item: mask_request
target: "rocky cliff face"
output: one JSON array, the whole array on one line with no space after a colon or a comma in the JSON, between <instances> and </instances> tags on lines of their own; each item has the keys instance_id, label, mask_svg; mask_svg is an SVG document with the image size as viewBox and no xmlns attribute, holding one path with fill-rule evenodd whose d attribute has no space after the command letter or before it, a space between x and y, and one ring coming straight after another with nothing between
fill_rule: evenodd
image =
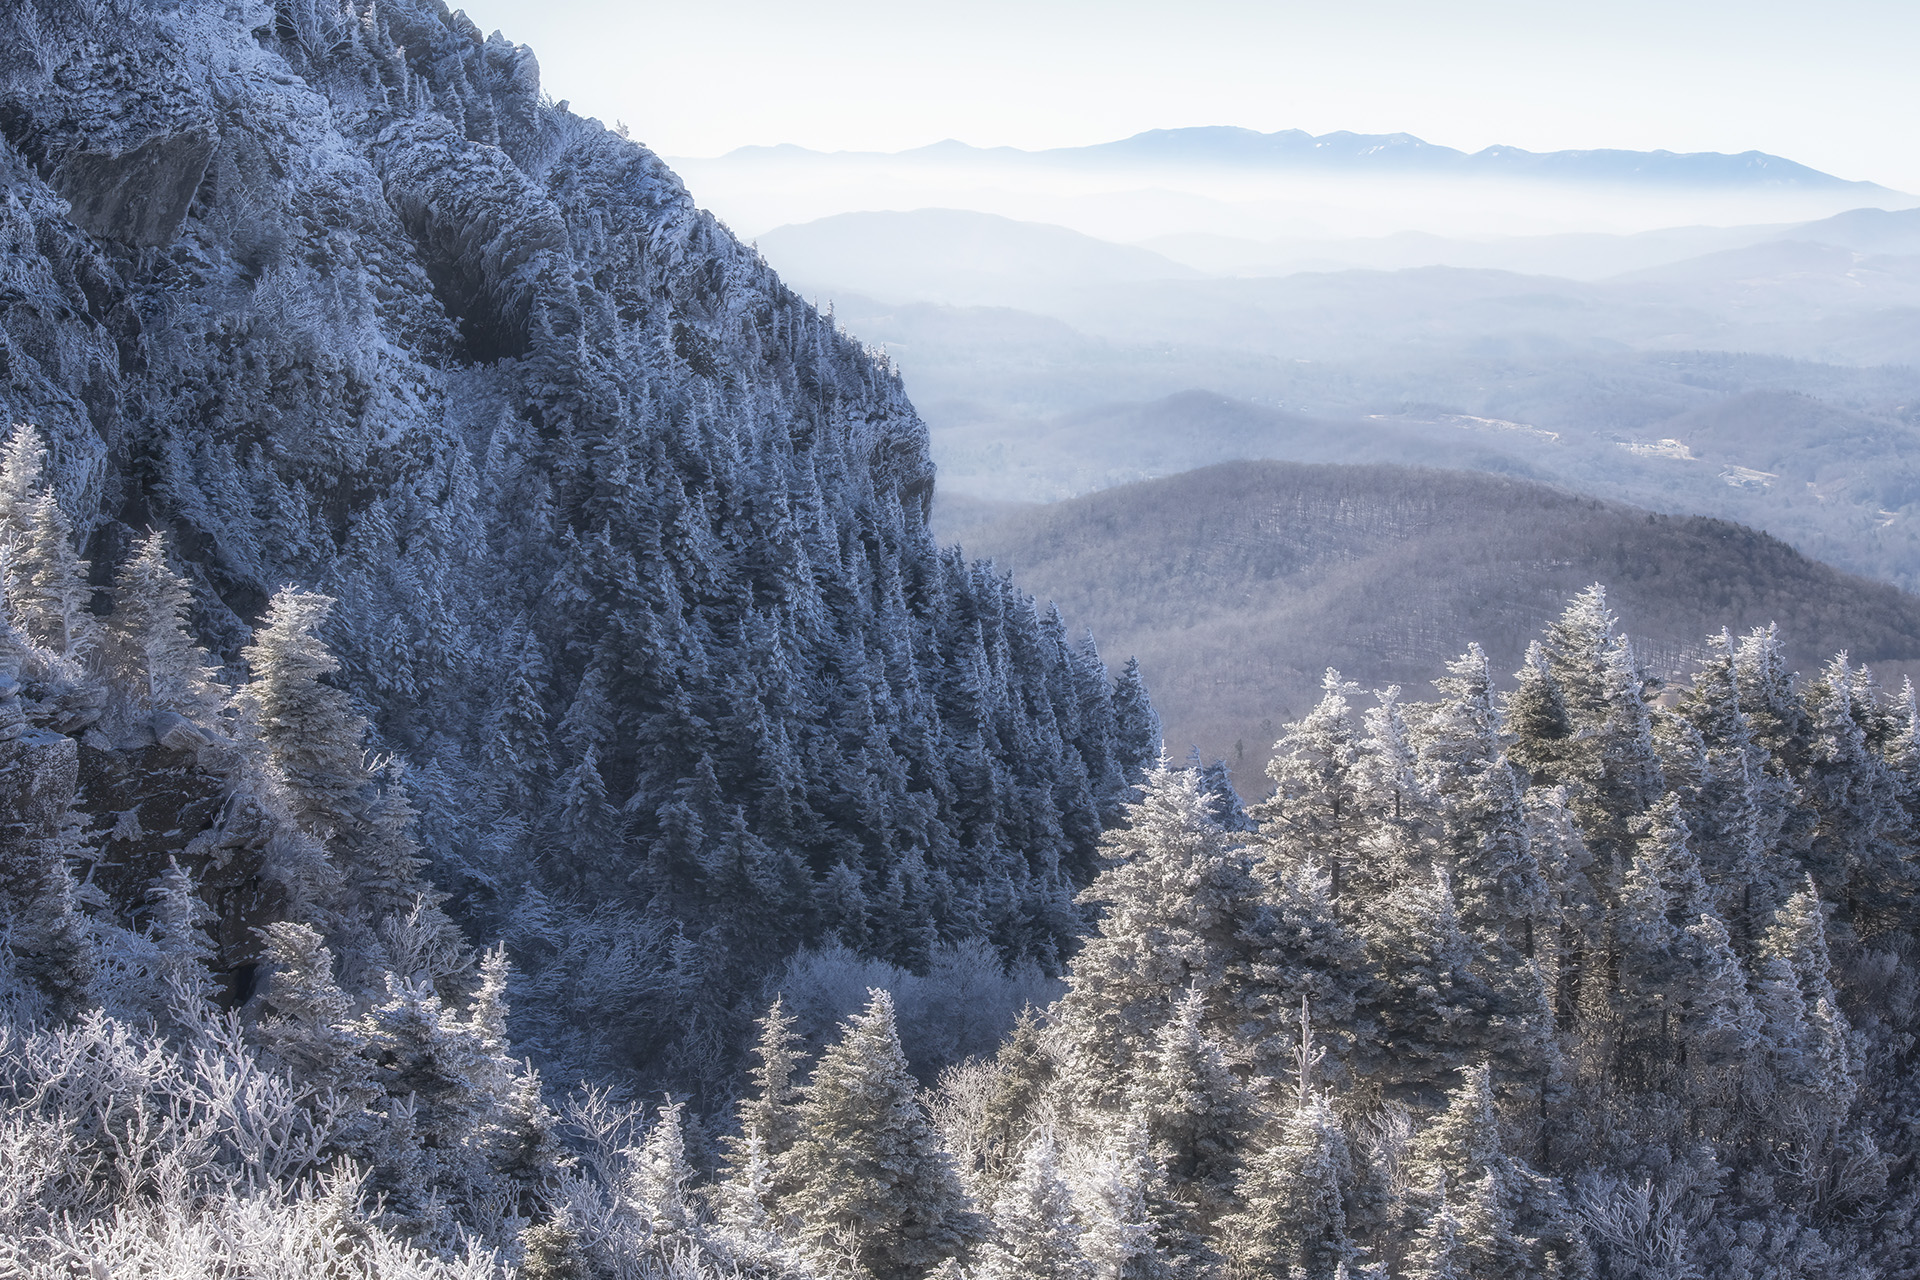
<instances>
[{"instance_id":1,"label":"rocky cliff face","mask_svg":"<svg viewBox=\"0 0 1920 1280\"><path fill-rule=\"evenodd\" d=\"M804 409L878 486L916 502L931 482L922 431L896 381L786 292L755 256L694 206L679 182L646 150L541 100L533 55L435 6L254 5L13 5L5 101L5 408L52 434L64 492L90 531L162 515L212 540L197 560L226 587L261 590L292 557L328 558L371 497L447 460L460 443L478 460L502 424L488 410L505 408L546 449L661 422L697 399L747 447L776 418ZM298 512L262 493L216 505L207 478L236 467L252 479L303 488ZM319 520L322 546L288 534Z\"/></svg>"},{"instance_id":2,"label":"rocky cliff face","mask_svg":"<svg viewBox=\"0 0 1920 1280\"><path fill-rule=\"evenodd\" d=\"M273 590L295 582L337 597L330 638L383 746L405 760L436 875L470 923L488 931L524 917L529 893L609 901L660 928L679 990L735 991L794 947L832 935L911 965L938 941L988 936L1007 954L1055 958L1079 925L1069 896L1129 775L1157 745L1137 685L1113 690L1097 657L987 569L939 552L924 529L933 478L924 429L894 372L791 293L644 148L543 98L533 55L430 0L17 0L0 13L0 409L48 442L55 486L103 583L141 531L166 529L194 586L201 634L231 663Z\"/></svg>"}]
</instances>

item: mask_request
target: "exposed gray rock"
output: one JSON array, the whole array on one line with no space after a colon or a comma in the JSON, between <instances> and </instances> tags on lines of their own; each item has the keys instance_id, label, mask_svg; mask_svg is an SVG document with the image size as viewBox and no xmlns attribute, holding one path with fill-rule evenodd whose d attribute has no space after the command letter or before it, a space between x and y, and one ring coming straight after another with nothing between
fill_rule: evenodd
<instances>
[{"instance_id":1,"label":"exposed gray rock","mask_svg":"<svg viewBox=\"0 0 1920 1280\"><path fill-rule=\"evenodd\" d=\"M38 835L54 831L67 808L75 802L78 782L78 745L72 738L45 730L29 729L0 748L0 814L5 814L8 827Z\"/></svg>"},{"instance_id":2,"label":"exposed gray rock","mask_svg":"<svg viewBox=\"0 0 1920 1280\"><path fill-rule=\"evenodd\" d=\"M158 743L176 752L194 752L213 743L214 739L208 732L176 712L162 710L155 713L150 721L151 731Z\"/></svg>"},{"instance_id":3,"label":"exposed gray rock","mask_svg":"<svg viewBox=\"0 0 1920 1280\"><path fill-rule=\"evenodd\" d=\"M76 152L65 157L52 177L52 185L70 202L69 217L85 231L131 246L150 247L169 244L177 237L213 154L214 140L207 133L196 130L154 138L125 153Z\"/></svg>"}]
</instances>

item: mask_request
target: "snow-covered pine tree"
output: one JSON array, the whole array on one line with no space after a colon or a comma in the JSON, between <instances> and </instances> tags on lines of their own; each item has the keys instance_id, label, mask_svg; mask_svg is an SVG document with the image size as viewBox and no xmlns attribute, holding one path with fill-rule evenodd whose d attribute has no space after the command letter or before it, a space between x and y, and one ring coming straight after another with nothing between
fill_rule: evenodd
<instances>
[{"instance_id":1,"label":"snow-covered pine tree","mask_svg":"<svg viewBox=\"0 0 1920 1280\"><path fill-rule=\"evenodd\" d=\"M1330 1046L1343 1061L1352 1059L1356 1044L1372 1034L1361 1011L1375 985L1358 925L1374 898L1363 900L1342 915L1332 897L1329 875L1314 861L1289 858L1284 849L1259 848L1253 871L1265 897L1265 911L1250 922L1241 937L1246 957L1234 967L1229 993L1231 1017L1222 1021L1220 1031L1236 1060L1260 1079L1277 1079L1289 1073L1299 1047L1291 1035L1302 1000L1311 1002Z\"/></svg>"},{"instance_id":2,"label":"snow-covered pine tree","mask_svg":"<svg viewBox=\"0 0 1920 1280\"><path fill-rule=\"evenodd\" d=\"M947 1153L917 1100L915 1085L899 1043L891 995L875 989L865 1009L845 1024L840 1039L823 1052L798 1108L799 1129L791 1149L777 1162L778 1176L795 1189L785 1202L803 1248L824 1261L845 1245L876 1280L917 1280L945 1259L961 1255L984 1233L984 1223L968 1204Z\"/></svg>"},{"instance_id":3,"label":"snow-covered pine tree","mask_svg":"<svg viewBox=\"0 0 1920 1280\"><path fill-rule=\"evenodd\" d=\"M203 725L217 723L227 702L227 692L215 681L212 660L198 642L191 625L192 595L186 581L169 566L166 536L155 529L137 543L134 551L115 574L112 612L104 627L120 686L131 689L144 709L171 711Z\"/></svg>"},{"instance_id":4,"label":"snow-covered pine tree","mask_svg":"<svg viewBox=\"0 0 1920 1280\"><path fill-rule=\"evenodd\" d=\"M1800 810L1799 793L1791 779L1769 769L1770 756L1755 737L1752 725L1742 707L1735 644L1728 631L1708 638L1708 654L1676 710L1697 733L1705 754L1703 773L1688 798L1687 819L1702 871L1714 890L1717 909L1737 947L1748 953L1787 892L1779 844Z\"/></svg>"},{"instance_id":5,"label":"snow-covered pine tree","mask_svg":"<svg viewBox=\"0 0 1920 1280\"><path fill-rule=\"evenodd\" d=\"M1477 1280L1460 1256L1460 1223L1449 1202L1445 1177L1437 1175L1426 1187L1426 1200L1433 1206L1412 1237L1401 1274L1404 1280Z\"/></svg>"},{"instance_id":6,"label":"snow-covered pine tree","mask_svg":"<svg viewBox=\"0 0 1920 1280\"><path fill-rule=\"evenodd\" d=\"M1348 1235L1343 1200L1345 1184L1351 1177L1350 1154L1341 1122L1326 1096L1314 1090L1278 1114L1269 1113L1251 1142L1237 1188L1238 1207L1219 1224L1216 1248L1227 1257L1235 1275L1257 1280L1333 1280L1340 1268L1355 1259L1355 1249Z\"/></svg>"},{"instance_id":7,"label":"snow-covered pine tree","mask_svg":"<svg viewBox=\"0 0 1920 1280\"><path fill-rule=\"evenodd\" d=\"M1840 1005L1826 934L1825 909L1811 880L1781 906L1758 951L1759 971L1755 1002L1762 1018L1778 1080L1794 1091L1817 1131L1840 1123L1849 1113L1857 1096L1858 1082L1851 1025Z\"/></svg>"},{"instance_id":8,"label":"snow-covered pine tree","mask_svg":"<svg viewBox=\"0 0 1920 1280\"><path fill-rule=\"evenodd\" d=\"M272 775L285 787L293 818L321 839L350 838L363 822L372 776L365 758L366 721L354 710L348 695L325 680L341 667L319 634L335 604L331 597L289 587L275 595L251 644L241 651L250 675L237 697L240 707L258 729Z\"/></svg>"},{"instance_id":9,"label":"snow-covered pine tree","mask_svg":"<svg viewBox=\"0 0 1920 1280\"><path fill-rule=\"evenodd\" d=\"M1735 672L1741 708L1751 725L1755 740L1768 752L1774 768L1786 776L1797 776L1804 765L1812 734L1812 724L1799 688L1800 682L1787 657L1784 642L1777 625L1769 624L1741 637L1735 649Z\"/></svg>"},{"instance_id":10,"label":"snow-covered pine tree","mask_svg":"<svg viewBox=\"0 0 1920 1280\"><path fill-rule=\"evenodd\" d=\"M12 534L24 530L28 506L38 495L44 484L46 449L38 431L27 422L14 422L8 432L4 444L0 446L0 524Z\"/></svg>"},{"instance_id":11,"label":"snow-covered pine tree","mask_svg":"<svg viewBox=\"0 0 1920 1280\"><path fill-rule=\"evenodd\" d=\"M1726 1102L1726 1067L1738 1064L1757 1044L1758 1028L1743 969L1690 847L1689 833L1677 796L1671 794L1649 813L1633 865L1625 878L1615 920L1622 1077L1679 1096L1692 1092L1703 1101Z\"/></svg>"},{"instance_id":12,"label":"snow-covered pine tree","mask_svg":"<svg viewBox=\"0 0 1920 1280\"><path fill-rule=\"evenodd\" d=\"M1202 791L1208 796L1209 811L1224 830L1238 832L1250 830L1253 824L1233 783L1231 766L1223 759L1204 764L1198 748L1190 749L1186 767L1200 778Z\"/></svg>"},{"instance_id":13,"label":"snow-covered pine tree","mask_svg":"<svg viewBox=\"0 0 1920 1280\"><path fill-rule=\"evenodd\" d=\"M1650 1061L1663 1064L1673 1060L1672 1047L1666 1041L1679 1008L1691 993L1693 975L1682 932L1709 905L1706 887L1688 842L1689 836L1676 796L1669 794L1647 817L1637 851L1621 883L1619 905L1614 915L1615 941L1612 967L1619 976L1619 998L1630 1044L1638 1042Z\"/></svg>"},{"instance_id":14,"label":"snow-covered pine tree","mask_svg":"<svg viewBox=\"0 0 1920 1280\"><path fill-rule=\"evenodd\" d=\"M1540 643L1546 666L1574 732L1602 723L1609 713L1610 682L1605 673L1606 654L1618 643L1618 619L1608 605L1605 586L1596 582L1577 594L1557 619L1549 624Z\"/></svg>"},{"instance_id":15,"label":"snow-covered pine tree","mask_svg":"<svg viewBox=\"0 0 1920 1280\"><path fill-rule=\"evenodd\" d=\"M623 1196L646 1223L657 1246L669 1254L690 1241L696 1226L695 1207L688 1190L695 1174L687 1158L682 1103L667 1101L660 1104L654 1124L649 1127L641 1147L631 1160L626 1187L622 1187Z\"/></svg>"},{"instance_id":16,"label":"snow-covered pine tree","mask_svg":"<svg viewBox=\"0 0 1920 1280\"><path fill-rule=\"evenodd\" d=\"M1150 1205L1159 1247L1181 1273L1199 1273L1217 1257L1209 1242L1216 1223L1239 1206L1236 1195L1244 1148L1256 1125L1255 1098L1229 1068L1220 1045L1204 1031L1205 996L1192 988L1176 1003L1172 1016L1158 1032L1136 1071L1128 1110L1145 1124L1165 1196Z\"/></svg>"},{"instance_id":17,"label":"snow-covered pine tree","mask_svg":"<svg viewBox=\"0 0 1920 1280\"><path fill-rule=\"evenodd\" d=\"M1127 1113L1115 1118L1084 1178L1078 1199L1087 1224L1081 1243L1093 1280L1171 1280L1176 1274L1173 1262L1164 1255L1156 1239L1153 1206L1165 1198L1164 1178L1152 1156L1145 1123L1139 1116Z\"/></svg>"},{"instance_id":18,"label":"snow-covered pine tree","mask_svg":"<svg viewBox=\"0 0 1920 1280\"><path fill-rule=\"evenodd\" d=\"M137 934L115 928L104 929L96 993L116 1015L145 1022L167 1035L194 1039L202 1036L215 1012L216 983L209 967L217 952L204 926L218 919L199 894L194 877L171 857L167 865L149 884Z\"/></svg>"},{"instance_id":19,"label":"snow-covered pine tree","mask_svg":"<svg viewBox=\"0 0 1920 1280\"><path fill-rule=\"evenodd\" d=\"M1556 1186L1503 1149L1502 1127L1489 1068L1481 1065L1466 1069L1443 1110L1415 1135L1407 1157L1406 1177L1414 1245L1407 1258L1407 1275L1418 1275L1447 1258L1461 1277L1525 1280L1535 1276L1563 1274L1584 1251ZM1434 1224L1443 1218L1453 1219L1451 1243L1443 1250Z\"/></svg>"},{"instance_id":20,"label":"snow-covered pine tree","mask_svg":"<svg viewBox=\"0 0 1920 1280\"><path fill-rule=\"evenodd\" d=\"M428 1213L438 1197L461 1197L487 1177L485 1131L497 1119L488 1085L495 1075L495 1064L484 1038L445 1004L431 982L387 975L387 997L367 1012L356 1025L374 1065L374 1082L390 1098L387 1123L375 1151L375 1166L392 1177L408 1168L407 1148L418 1143L421 1184L391 1186L406 1204L423 1206Z\"/></svg>"},{"instance_id":21,"label":"snow-covered pine tree","mask_svg":"<svg viewBox=\"0 0 1920 1280\"><path fill-rule=\"evenodd\" d=\"M1542 647L1547 670L1558 689L1571 731L1552 767L1534 775L1535 784L1563 784L1569 787L1569 802L1581 818L1587 842L1602 861L1631 857L1634 821L1666 791L1655 746L1647 700L1652 685L1606 602L1605 589L1597 584L1580 593L1558 620L1549 626Z\"/></svg>"},{"instance_id":22,"label":"snow-covered pine tree","mask_svg":"<svg viewBox=\"0 0 1920 1280\"><path fill-rule=\"evenodd\" d=\"M1530 642L1522 668L1515 674L1515 688L1506 695L1502 706L1505 729L1513 736L1509 753L1514 764L1527 772L1531 782L1547 785L1564 776L1565 761L1573 726L1563 694L1541 641Z\"/></svg>"},{"instance_id":23,"label":"snow-covered pine tree","mask_svg":"<svg viewBox=\"0 0 1920 1280\"><path fill-rule=\"evenodd\" d=\"M1251 975L1247 969L1264 927L1263 893L1247 857L1213 821L1194 775L1162 764L1147 774L1140 800L1126 809L1126 826L1108 832L1101 848L1110 865L1082 895L1082 901L1103 909L1097 928L1074 961L1058 1016L1068 1052L1089 1086L1113 1103L1124 1093L1136 1062L1188 994L1194 991L1207 1004L1206 1025L1226 1038L1240 1036L1245 1015L1240 997Z\"/></svg>"},{"instance_id":24,"label":"snow-covered pine tree","mask_svg":"<svg viewBox=\"0 0 1920 1280\"><path fill-rule=\"evenodd\" d=\"M1290 856L1314 861L1329 873L1333 898L1340 897L1348 861L1363 829L1355 771L1360 752L1349 699L1359 688L1330 667L1323 675L1321 701L1301 720L1285 727L1266 770L1276 789L1270 798L1254 807L1249 814L1260 826L1263 841L1284 846Z\"/></svg>"},{"instance_id":25,"label":"snow-covered pine tree","mask_svg":"<svg viewBox=\"0 0 1920 1280\"><path fill-rule=\"evenodd\" d=\"M1552 895L1533 851L1521 778L1503 754L1503 730L1484 653L1476 645L1448 667L1448 677L1436 682L1443 696L1418 727L1418 763L1432 812L1433 864L1445 870L1461 929L1474 945L1478 975L1495 1000L1489 1019L1506 1032L1486 1043L1502 1087L1539 1093L1558 1059L1549 1022L1550 1001L1539 965L1541 940L1554 926Z\"/></svg>"},{"instance_id":26,"label":"snow-covered pine tree","mask_svg":"<svg viewBox=\"0 0 1920 1280\"><path fill-rule=\"evenodd\" d=\"M458 936L458 929L438 909L447 896L434 889L425 875L427 863L415 837L417 813L408 794L405 768L396 760L389 760L377 775L379 779L357 835L347 848L342 869L353 910L362 918L375 921L418 910L451 939Z\"/></svg>"},{"instance_id":27,"label":"snow-covered pine tree","mask_svg":"<svg viewBox=\"0 0 1920 1280\"><path fill-rule=\"evenodd\" d=\"M91 652L100 630L90 608L93 591L88 581L89 563L78 554L73 524L44 475L46 451L33 427L19 423L9 441L0 478L0 541L6 548L4 590L13 617L33 642L68 663L78 663Z\"/></svg>"},{"instance_id":28,"label":"snow-covered pine tree","mask_svg":"<svg viewBox=\"0 0 1920 1280\"><path fill-rule=\"evenodd\" d=\"M1038 1133L1049 1128L1052 1113L1060 1104L1053 1091L1060 1080L1059 1065L1035 1009L1024 1008L995 1054L980 1106L976 1167L968 1172L978 1197L989 1200L1014 1172Z\"/></svg>"},{"instance_id":29,"label":"snow-covered pine tree","mask_svg":"<svg viewBox=\"0 0 1920 1280\"><path fill-rule=\"evenodd\" d=\"M1902 917L1902 903L1913 894L1914 872L1910 862L1915 835L1908 814L1900 802L1898 780L1867 736L1880 707L1868 672L1851 668L1845 653L1836 656L1806 692L1810 724L1805 763L1799 779L1801 792L1815 821L1807 853L1807 868L1827 899L1839 905L1846 927L1863 936L1894 926Z\"/></svg>"},{"instance_id":30,"label":"snow-covered pine tree","mask_svg":"<svg viewBox=\"0 0 1920 1280\"><path fill-rule=\"evenodd\" d=\"M511 802L525 812L552 769L547 710L542 696L551 672L539 642L524 614L516 617L501 637L497 659L499 670L493 705L488 711L481 751L484 757L506 780Z\"/></svg>"},{"instance_id":31,"label":"snow-covered pine tree","mask_svg":"<svg viewBox=\"0 0 1920 1280\"><path fill-rule=\"evenodd\" d=\"M369 1041L354 1019L352 1002L335 982L333 956L316 930L302 923L280 922L259 928L266 974L252 1033L267 1059L317 1090L333 1090L346 1104L363 1106L378 1093L372 1083L372 1064L363 1053Z\"/></svg>"},{"instance_id":32,"label":"snow-covered pine tree","mask_svg":"<svg viewBox=\"0 0 1920 1280\"><path fill-rule=\"evenodd\" d=\"M24 777L32 765L16 757L0 765L0 777L9 776L12 810L0 828L0 928L16 974L31 984L44 1004L44 1015L57 1023L83 1011L96 984L99 944L93 923L82 909L81 888L73 871L79 860L97 858L84 827L85 815L69 804L37 822L22 788L46 781ZM10 740L0 740L0 760L15 750ZM0 694L9 688L5 666L0 664ZM22 722L17 717L12 725L17 736Z\"/></svg>"},{"instance_id":33,"label":"snow-covered pine tree","mask_svg":"<svg viewBox=\"0 0 1920 1280\"><path fill-rule=\"evenodd\" d=\"M991 1233L980 1251L980 1260L971 1273L975 1280L1086 1280L1092 1270L1080 1247L1081 1228L1070 1191L1058 1168L1056 1141L1049 1131L1034 1136L1013 1175L991 1208Z\"/></svg>"},{"instance_id":34,"label":"snow-covered pine tree","mask_svg":"<svg viewBox=\"0 0 1920 1280\"><path fill-rule=\"evenodd\" d=\"M1425 857L1420 843L1425 839L1429 810L1405 703L1398 685L1375 691L1377 705L1363 713L1364 730L1353 772L1358 800L1366 832L1351 860L1349 875L1356 894L1365 897L1390 890L1416 874Z\"/></svg>"},{"instance_id":35,"label":"snow-covered pine tree","mask_svg":"<svg viewBox=\"0 0 1920 1280\"><path fill-rule=\"evenodd\" d=\"M777 997L757 1023L749 1092L738 1104L739 1133L724 1138L725 1172L718 1194L722 1224L764 1247L770 1243L793 1187L779 1175L780 1166L799 1134L802 1091L793 1081L800 1062L800 1040L793 1017Z\"/></svg>"},{"instance_id":36,"label":"snow-covered pine tree","mask_svg":"<svg viewBox=\"0 0 1920 1280\"><path fill-rule=\"evenodd\" d=\"M1357 926L1365 942L1369 966L1381 981L1368 995L1365 1007L1372 1033L1360 1038L1356 1052L1360 1068L1392 1097L1418 1105L1436 1105L1457 1071L1487 1057L1489 1038L1501 1034L1486 1017L1497 996L1480 975L1474 945L1461 929L1445 868L1435 868L1426 883L1409 883L1371 903Z\"/></svg>"},{"instance_id":37,"label":"snow-covered pine tree","mask_svg":"<svg viewBox=\"0 0 1920 1280\"><path fill-rule=\"evenodd\" d=\"M522 1061L512 1073L491 1117L491 1131L487 1136L487 1158L513 1217L536 1218L553 1205L557 1181L576 1161L558 1133L558 1118L544 1098L540 1075L528 1061Z\"/></svg>"},{"instance_id":38,"label":"snow-covered pine tree","mask_svg":"<svg viewBox=\"0 0 1920 1280\"><path fill-rule=\"evenodd\" d=\"M1112 694L1114 732L1113 741L1114 755L1124 778L1129 784L1138 782L1143 774L1151 770L1163 751L1162 731L1159 717L1151 705L1137 659L1129 658L1115 684Z\"/></svg>"}]
</instances>

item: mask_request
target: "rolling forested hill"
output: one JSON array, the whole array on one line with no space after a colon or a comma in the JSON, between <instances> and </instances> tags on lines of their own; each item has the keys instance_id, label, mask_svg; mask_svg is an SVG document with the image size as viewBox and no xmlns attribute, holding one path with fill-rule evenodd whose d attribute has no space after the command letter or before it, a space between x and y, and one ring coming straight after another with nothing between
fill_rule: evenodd
<instances>
[{"instance_id":1,"label":"rolling forested hill","mask_svg":"<svg viewBox=\"0 0 1920 1280\"><path fill-rule=\"evenodd\" d=\"M1253 791L1264 787L1258 770L1281 724L1304 713L1317 698L1322 671L1330 664L1367 687L1403 682L1416 697L1439 664L1473 640L1485 646L1498 671L1514 671L1532 634L1586 583L1605 581L1632 624L1643 655L1663 675L1683 671L1709 633L1777 622L1796 661L1811 665L1846 647L1856 662L1898 665L1920 659L1920 599L1808 559L1777 539L1725 520L1661 515L1499 475L1384 466L1312 465L1266 461L1229 463L1003 514L960 531L967 550L1013 570L1015 583L1092 626L1105 649L1139 656L1176 755L1197 743L1206 755L1252 766L1236 775Z\"/></svg>"}]
</instances>

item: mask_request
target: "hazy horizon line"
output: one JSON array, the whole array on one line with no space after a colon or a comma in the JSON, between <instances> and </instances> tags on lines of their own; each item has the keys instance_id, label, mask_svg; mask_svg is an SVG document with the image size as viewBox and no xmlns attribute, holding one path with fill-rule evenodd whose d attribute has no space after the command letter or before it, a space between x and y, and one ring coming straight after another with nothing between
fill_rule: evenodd
<instances>
[{"instance_id":1,"label":"hazy horizon line","mask_svg":"<svg viewBox=\"0 0 1920 1280\"><path fill-rule=\"evenodd\" d=\"M1318 134L1299 126L1265 131L1248 125L1217 123L1161 126L1116 136L1104 135L1092 141L1042 146L973 142L951 134L930 141L889 150L855 146L829 147L791 141L742 143L711 154L658 151L663 160L705 162L724 160L747 152L792 151L825 157L902 157L945 147L980 153L1007 153L1030 156L1095 149L1154 135L1190 132L1235 132L1266 138L1295 133L1317 140L1342 137L1408 139L1421 145L1470 157L1506 152L1535 156L1608 153L1680 157L1716 156L1734 158L1751 155L1784 162L1838 182L1870 186L1898 194L1915 194L1873 178L1848 177L1757 146L1736 150L1681 150L1624 146L1559 146L1542 150L1497 141L1474 149L1438 141L1408 128L1376 133L1342 128Z\"/></svg>"}]
</instances>

